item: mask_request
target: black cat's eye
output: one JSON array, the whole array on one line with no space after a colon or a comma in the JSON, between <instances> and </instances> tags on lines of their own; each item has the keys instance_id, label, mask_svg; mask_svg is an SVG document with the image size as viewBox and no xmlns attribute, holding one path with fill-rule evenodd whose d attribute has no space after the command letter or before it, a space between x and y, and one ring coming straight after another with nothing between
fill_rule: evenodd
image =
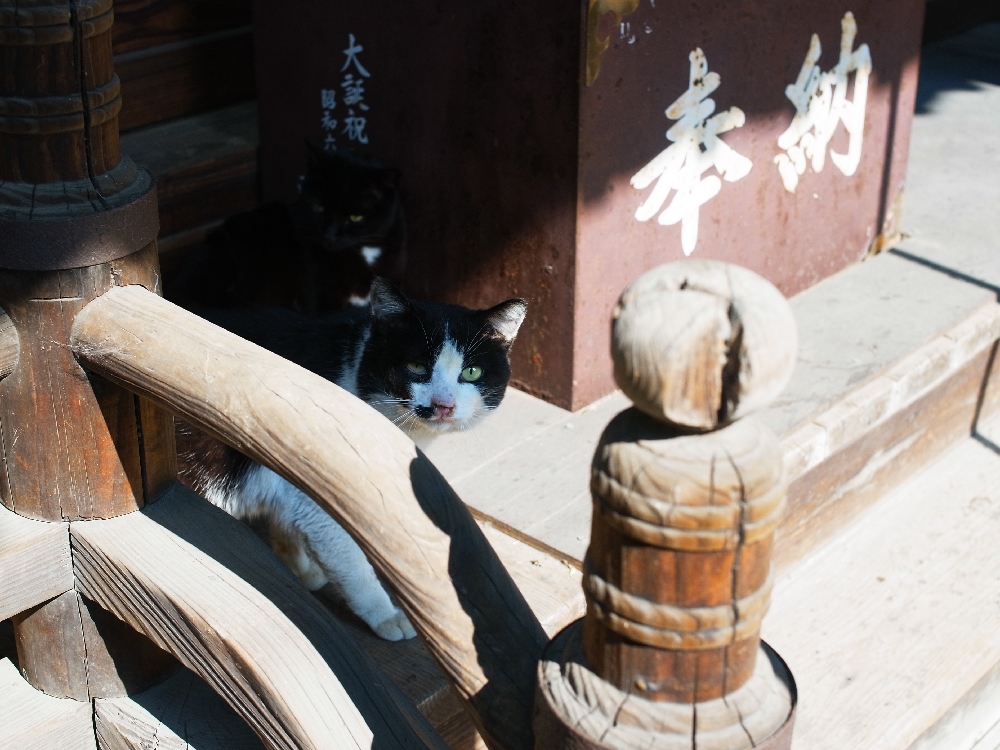
<instances>
[{"instance_id":1,"label":"black cat's eye","mask_svg":"<svg viewBox=\"0 0 1000 750\"><path fill-rule=\"evenodd\" d=\"M427 373L427 369L424 365L414 362L410 362L412 363L407 363L406 367L409 372L416 375L424 375Z\"/></svg>"},{"instance_id":2,"label":"black cat's eye","mask_svg":"<svg viewBox=\"0 0 1000 750\"><path fill-rule=\"evenodd\" d=\"M351 222L356 223L363 221L364 217L363 215L350 215L349 219L350 219Z\"/></svg>"},{"instance_id":3,"label":"black cat's eye","mask_svg":"<svg viewBox=\"0 0 1000 750\"><path fill-rule=\"evenodd\" d=\"M466 382L473 382L479 379L482 375L482 368L477 366L470 366L464 368L461 373L461 379Z\"/></svg>"}]
</instances>

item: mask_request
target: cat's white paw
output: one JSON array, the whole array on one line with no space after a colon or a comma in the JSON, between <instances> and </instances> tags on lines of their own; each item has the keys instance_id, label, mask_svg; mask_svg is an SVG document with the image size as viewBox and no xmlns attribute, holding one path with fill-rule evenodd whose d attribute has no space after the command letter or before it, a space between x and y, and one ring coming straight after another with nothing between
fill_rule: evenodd
<instances>
[{"instance_id":1,"label":"cat's white paw","mask_svg":"<svg viewBox=\"0 0 1000 750\"><path fill-rule=\"evenodd\" d=\"M373 631L383 639L391 641L398 641L412 638L416 636L416 632L409 620L401 609L394 608L394 612L389 618L377 623L370 623Z\"/></svg>"}]
</instances>

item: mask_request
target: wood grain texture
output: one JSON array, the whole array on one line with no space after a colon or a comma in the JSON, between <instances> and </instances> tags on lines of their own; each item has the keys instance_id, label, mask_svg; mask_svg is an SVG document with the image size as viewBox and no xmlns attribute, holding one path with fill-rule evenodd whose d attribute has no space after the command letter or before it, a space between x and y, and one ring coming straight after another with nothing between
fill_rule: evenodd
<instances>
[{"instance_id":1,"label":"wood grain texture","mask_svg":"<svg viewBox=\"0 0 1000 750\"><path fill-rule=\"evenodd\" d=\"M19 338L15 327L9 316L4 311L0 310L0 380L12 372L17 363L19 348Z\"/></svg>"},{"instance_id":2,"label":"wood grain texture","mask_svg":"<svg viewBox=\"0 0 1000 750\"><path fill-rule=\"evenodd\" d=\"M751 416L710 432L686 434L635 409L628 409L610 421L595 452L591 485L594 501L591 540L584 566L584 588L589 606L584 628L584 649L590 669L616 688L652 701L690 703L720 698L736 691L751 678L757 653L760 622L767 609L772 535L783 512L786 488L783 461L775 436Z\"/></svg>"},{"instance_id":3,"label":"wood grain texture","mask_svg":"<svg viewBox=\"0 0 1000 750\"><path fill-rule=\"evenodd\" d=\"M243 720L202 680L187 669L180 669L163 683L130 698L99 699L94 702L94 719L98 748L104 750L263 750L264 746Z\"/></svg>"},{"instance_id":4,"label":"wood grain texture","mask_svg":"<svg viewBox=\"0 0 1000 750\"><path fill-rule=\"evenodd\" d=\"M749 750L764 743L786 723L792 707L790 683L783 664L763 648L753 661L755 667L751 678L742 686L725 697L693 703L652 701L630 690L621 690L601 679L589 666L582 652L580 623L576 623L562 632L550 643L539 666L539 688L535 721L537 749L562 748L569 750L636 750L661 747L665 750Z\"/></svg>"},{"instance_id":5,"label":"wood grain texture","mask_svg":"<svg viewBox=\"0 0 1000 750\"><path fill-rule=\"evenodd\" d=\"M67 346L75 314L89 301L120 283L142 283L155 293L160 287L154 242L137 253L100 266L53 272L0 271L0 303L17 329L21 342L17 368L0 382L0 417L2 421L3 471L0 475L0 498L7 507L29 517L50 520L108 517L133 510L143 503L141 451L133 396L110 384L92 383ZM173 439L169 432L162 439Z\"/></svg>"},{"instance_id":6,"label":"wood grain texture","mask_svg":"<svg viewBox=\"0 0 1000 750\"><path fill-rule=\"evenodd\" d=\"M440 474L406 436L361 401L327 381L223 331L135 286L106 293L77 316L72 347L83 362L107 377L150 398L301 486L349 531L394 592L433 655L477 718L477 726L492 748L531 748L530 722L535 665L547 637L465 506Z\"/></svg>"},{"instance_id":7,"label":"wood grain texture","mask_svg":"<svg viewBox=\"0 0 1000 750\"><path fill-rule=\"evenodd\" d=\"M1000 380L987 378L987 366L991 364L990 350L985 350L940 384L798 478L790 484L787 515L776 536L775 565L778 571L788 570L813 549L845 527L891 490L972 431L984 384ZM996 390L987 388L983 405L983 414L993 413L996 408Z\"/></svg>"},{"instance_id":8,"label":"wood grain texture","mask_svg":"<svg viewBox=\"0 0 1000 750\"><path fill-rule=\"evenodd\" d=\"M236 27L242 27L250 24L250 3L246 0L217 0L207 3L196 0L119 0L115 4L115 22L112 32L114 54L119 54L180 41Z\"/></svg>"},{"instance_id":9,"label":"wood grain texture","mask_svg":"<svg viewBox=\"0 0 1000 750\"><path fill-rule=\"evenodd\" d=\"M243 26L193 38L116 55L114 64L122 83L122 109L120 115L121 129L125 130L176 117L186 116L253 98L255 91L251 26Z\"/></svg>"},{"instance_id":10,"label":"wood grain texture","mask_svg":"<svg viewBox=\"0 0 1000 750\"><path fill-rule=\"evenodd\" d=\"M41 107L27 116L0 116L0 181L42 183L93 177L112 169L120 160L117 120L118 98L84 113L82 104L90 101L90 93L101 89L113 80L111 41L112 10L110 2L83 2L79 4L57 2L46 12L36 9L6 14L0 21L0 101L14 99L41 100Z\"/></svg>"},{"instance_id":11,"label":"wood grain texture","mask_svg":"<svg viewBox=\"0 0 1000 750\"><path fill-rule=\"evenodd\" d=\"M0 620L4 620L73 588L73 579L69 545L68 526L64 523L54 523L31 520L18 515L4 507L0 507Z\"/></svg>"},{"instance_id":12,"label":"wood grain texture","mask_svg":"<svg viewBox=\"0 0 1000 750\"><path fill-rule=\"evenodd\" d=\"M208 682L254 730L268 748L435 748L433 731L314 599L244 526L177 484L169 494L143 511L105 521L70 524L78 584L82 593L148 636Z\"/></svg>"},{"instance_id":13,"label":"wood grain texture","mask_svg":"<svg viewBox=\"0 0 1000 750\"><path fill-rule=\"evenodd\" d=\"M257 205L257 118L255 102L246 102L188 117L138 128L122 135L122 149L149 170L156 180L161 222L160 249L165 255L171 251L171 244L163 239L224 218ZM205 239L203 235L188 238L188 244Z\"/></svg>"},{"instance_id":14,"label":"wood grain texture","mask_svg":"<svg viewBox=\"0 0 1000 750\"><path fill-rule=\"evenodd\" d=\"M802 687L796 727L795 750L840 750L846 747L879 750L906 750L1000 663L1000 642L995 635L1000 613L1000 548L994 543L1000 531L1000 455L995 448L968 437L954 445L936 461L910 466L908 479L827 544L821 546L778 579L762 635L785 656ZM940 744L935 750L960 750L961 744Z\"/></svg>"},{"instance_id":15,"label":"wood grain texture","mask_svg":"<svg viewBox=\"0 0 1000 750\"><path fill-rule=\"evenodd\" d=\"M0 695L4 696L0 704L0 747L22 750L97 750L91 714L92 710L89 702L54 698L34 689L21 677L16 668L8 659L0 659Z\"/></svg>"},{"instance_id":16,"label":"wood grain texture","mask_svg":"<svg viewBox=\"0 0 1000 750\"><path fill-rule=\"evenodd\" d=\"M462 703L420 639L397 642L388 642L376 637L345 608L331 603L332 607L358 640L361 645L419 709L453 750L484 750L485 746ZM527 601L548 635L552 636L568 624L584 615L585 605L579 570L480 521L480 527Z\"/></svg>"},{"instance_id":17,"label":"wood grain texture","mask_svg":"<svg viewBox=\"0 0 1000 750\"><path fill-rule=\"evenodd\" d=\"M699 430L710 429L765 407L773 401L790 380L797 354L797 337L795 321L787 301L771 283L747 269L718 261L685 260L659 266L636 279L623 293L612 315L612 353L616 383L640 410L657 419Z\"/></svg>"}]
</instances>

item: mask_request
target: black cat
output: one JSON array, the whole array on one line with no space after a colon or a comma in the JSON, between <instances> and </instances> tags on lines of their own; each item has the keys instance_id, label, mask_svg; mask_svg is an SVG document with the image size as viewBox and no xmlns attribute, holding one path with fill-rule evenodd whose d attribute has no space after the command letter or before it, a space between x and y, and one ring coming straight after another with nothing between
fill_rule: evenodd
<instances>
[{"instance_id":1,"label":"black cat","mask_svg":"<svg viewBox=\"0 0 1000 750\"><path fill-rule=\"evenodd\" d=\"M274 202L231 217L198 248L174 279L165 279L164 296L182 306L194 309L245 309L286 308L314 316L367 302L372 279L377 275L400 282L406 262L406 229L398 187L399 172L368 158L343 151L324 152L308 144L308 163L299 199L290 203Z\"/></svg>"}]
</instances>

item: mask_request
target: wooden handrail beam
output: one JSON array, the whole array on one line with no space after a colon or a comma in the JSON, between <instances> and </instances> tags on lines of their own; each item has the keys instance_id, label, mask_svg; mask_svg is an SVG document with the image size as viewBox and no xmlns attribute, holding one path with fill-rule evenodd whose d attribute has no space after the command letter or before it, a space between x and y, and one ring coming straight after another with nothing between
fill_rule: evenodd
<instances>
[{"instance_id":1,"label":"wooden handrail beam","mask_svg":"<svg viewBox=\"0 0 1000 750\"><path fill-rule=\"evenodd\" d=\"M412 705L404 706L390 681L379 671L326 609L310 595L247 528L178 484L161 499L146 510L112 519L75 522L69 525L77 582L82 594L122 619L176 657L209 684L239 713L270 749L297 750L381 747L413 750L444 747Z\"/></svg>"},{"instance_id":2,"label":"wooden handrail beam","mask_svg":"<svg viewBox=\"0 0 1000 750\"><path fill-rule=\"evenodd\" d=\"M404 434L364 403L328 381L223 330L137 286L116 288L88 304L77 316L70 345L84 366L162 405L272 469L302 488L352 534L392 589L438 663L464 699L488 745L498 750L524 750L533 746L531 725L535 672L547 636L463 503L428 459Z\"/></svg>"},{"instance_id":3,"label":"wooden handrail beam","mask_svg":"<svg viewBox=\"0 0 1000 750\"><path fill-rule=\"evenodd\" d=\"M85 366L173 411L298 484L352 534L392 589L436 660L471 709L479 729L491 748L532 748L531 719L535 669L547 636L463 503L432 464L405 435L361 401L326 380L213 325L135 285L115 289L89 304L76 318L71 346Z\"/></svg>"}]
</instances>

